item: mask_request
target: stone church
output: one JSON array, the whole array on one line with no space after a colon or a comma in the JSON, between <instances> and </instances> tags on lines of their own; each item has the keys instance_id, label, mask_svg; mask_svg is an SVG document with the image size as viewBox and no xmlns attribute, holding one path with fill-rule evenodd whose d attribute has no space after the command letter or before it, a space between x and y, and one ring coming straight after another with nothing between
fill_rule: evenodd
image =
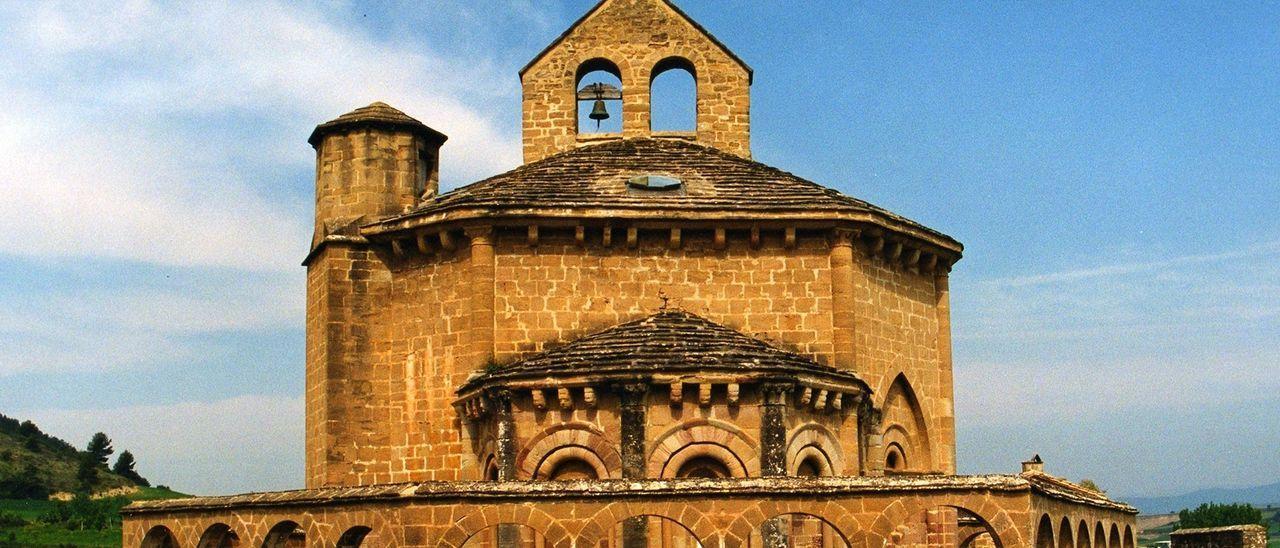
<instances>
[{"instance_id":1,"label":"stone church","mask_svg":"<svg viewBox=\"0 0 1280 548\"><path fill-rule=\"evenodd\" d=\"M1134 548L1135 509L1044 472L1038 457L1010 475L956 476L948 276L963 248L949 236L878 207L753 160L750 147L751 67L668 0L603 0L523 67L523 166L449 192L438 191L438 167L449 158L446 136L387 104L374 103L317 126L308 141L317 150L314 240L307 258L305 490L136 503L125 510L125 547L358 546L652 548L782 546L953 546ZM692 79L694 121L685 131L661 131L652 124L651 85L672 70Z\"/></svg>"}]
</instances>

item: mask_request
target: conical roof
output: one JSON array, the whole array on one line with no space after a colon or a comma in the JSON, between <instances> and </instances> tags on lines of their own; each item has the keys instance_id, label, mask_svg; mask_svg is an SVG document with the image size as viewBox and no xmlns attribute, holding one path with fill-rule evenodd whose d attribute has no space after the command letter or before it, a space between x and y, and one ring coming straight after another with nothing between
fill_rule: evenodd
<instances>
[{"instance_id":1,"label":"conical roof","mask_svg":"<svg viewBox=\"0 0 1280 548\"><path fill-rule=\"evenodd\" d=\"M447 140L447 136L427 126L418 120L383 102L377 101L366 106L358 108L317 126L307 141L313 146L317 146L324 135L340 130L345 130L354 127L381 127L391 129L404 129L421 134L425 137L440 144Z\"/></svg>"}]
</instances>

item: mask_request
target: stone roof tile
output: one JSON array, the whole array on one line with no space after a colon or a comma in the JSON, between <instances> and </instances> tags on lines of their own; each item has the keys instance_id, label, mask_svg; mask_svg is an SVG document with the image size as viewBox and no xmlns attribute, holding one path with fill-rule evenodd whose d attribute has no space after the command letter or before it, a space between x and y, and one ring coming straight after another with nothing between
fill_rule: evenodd
<instances>
[{"instance_id":1,"label":"stone roof tile","mask_svg":"<svg viewBox=\"0 0 1280 548\"><path fill-rule=\"evenodd\" d=\"M664 310L645 318L618 325L476 377L460 388L459 393L496 379L538 376L561 373L604 375L621 373L642 375L646 373L717 370L740 372L785 373L806 372L839 377L866 387L864 383L851 373L818 363L805 356L777 348L765 342L683 310Z\"/></svg>"},{"instance_id":2,"label":"stone roof tile","mask_svg":"<svg viewBox=\"0 0 1280 548\"><path fill-rule=\"evenodd\" d=\"M677 139L655 138L634 138L614 140L566 151L440 195L405 215L387 221L463 208L506 209L520 210L543 207L702 211L728 214L845 212L872 213L935 236L959 248L959 243L950 237L894 213L771 166L713 148ZM632 177L655 175L677 178L684 184L673 190L640 190L627 183Z\"/></svg>"}]
</instances>

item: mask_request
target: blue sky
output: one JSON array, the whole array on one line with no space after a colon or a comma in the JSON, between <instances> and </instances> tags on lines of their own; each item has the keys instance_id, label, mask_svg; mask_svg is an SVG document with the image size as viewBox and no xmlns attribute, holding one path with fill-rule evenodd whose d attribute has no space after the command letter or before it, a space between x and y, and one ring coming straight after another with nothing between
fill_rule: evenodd
<instances>
[{"instance_id":1,"label":"blue sky","mask_svg":"<svg viewBox=\"0 0 1280 548\"><path fill-rule=\"evenodd\" d=\"M1246 485L1280 481L1280 220L1280 6L1257 3L880 3L684 1L679 4L754 67L752 147L756 158L914 218L959 238L967 249L952 278L960 472L1011 472L1034 451L1045 457L1050 471L1074 479L1090 477L1115 494L1166 494L1211 485ZM530 2L117 4L0 2L0 281L0 413L31 419L78 445L101 429L138 456L141 470L155 481L201 494L291 488L302 484L303 258L310 235L313 152L304 141L314 125L375 100L384 100L450 135L442 160L444 187L456 186L518 165L519 68L592 4L585 2Z\"/></svg>"}]
</instances>

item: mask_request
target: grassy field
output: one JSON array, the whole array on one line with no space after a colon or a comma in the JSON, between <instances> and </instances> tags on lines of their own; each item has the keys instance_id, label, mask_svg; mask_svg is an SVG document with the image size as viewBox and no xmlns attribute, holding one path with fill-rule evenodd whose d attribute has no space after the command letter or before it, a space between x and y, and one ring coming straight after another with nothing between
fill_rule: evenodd
<instances>
[{"instance_id":1,"label":"grassy field","mask_svg":"<svg viewBox=\"0 0 1280 548\"><path fill-rule=\"evenodd\" d=\"M0 546L45 547L119 547L121 543L121 531L117 522L114 526L101 530L81 531L69 530L63 523L44 523L42 518L54 509L57 503L53 501L41 500L0 500L0 515L16 515L29 523L21 526L8 526L0 525ZM131 500L149 500L179 498L187 496L167 489L144 488L127 498Z\"/></svg>"}]
</instances>

